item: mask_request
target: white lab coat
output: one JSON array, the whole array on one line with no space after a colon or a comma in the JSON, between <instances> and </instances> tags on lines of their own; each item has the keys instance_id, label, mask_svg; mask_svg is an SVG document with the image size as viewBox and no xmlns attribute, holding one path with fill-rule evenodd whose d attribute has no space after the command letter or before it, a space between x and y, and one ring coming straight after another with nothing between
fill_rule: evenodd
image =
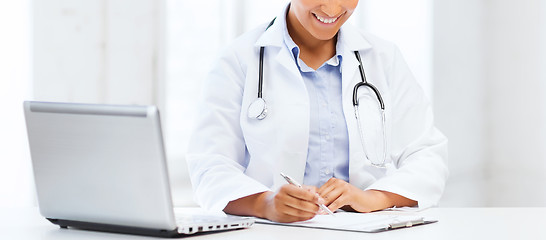
<instances>
[{"instance_id":1,"label":"white lab coat","mask_svg":"<svg viewBox=\"0 0 546 240\"><path fill-rule=\"evenodd\" d=\"M229 201L268 190L274 191L287 182L278 174L282 172L303 183L308 148L310 112L308 94L304 82L294 61L292 53L284 46L282 31L285 18L283 13L266 32L266 24L239 37L223 54L204 83L198 114L186 158L196 201L206 209L222 210ZM349 183L361 189L374 189L392 192L417 201L420 208L436 205L442 194L448 174L447 165L447 139L434 127L431 106L404 61L398 49L392 44L356 29L346 23L340 30L341 37L339 43L342 49L342 102L349 135ZM364 153L357 126L352 103L352 94L354 85L361 80L357 60L354 55L355 50L360 51L367 79L379 89L385 102L388 139L387 169L382 169L371 166ZM265 45L263 96L268 106L268 116L262 120L247 118L247 107L257 98L259 47Z\"/></svg>"}]
</instances>

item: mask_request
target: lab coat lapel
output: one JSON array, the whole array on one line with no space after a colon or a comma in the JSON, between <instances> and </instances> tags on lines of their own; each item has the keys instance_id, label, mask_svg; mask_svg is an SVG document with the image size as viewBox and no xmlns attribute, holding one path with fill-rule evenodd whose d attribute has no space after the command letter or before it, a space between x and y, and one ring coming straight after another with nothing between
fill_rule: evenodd
<instances>
[{"instance_id":1,"label":"lab coat lapel","mask_svg":"<svg viewBox=\"0 0 546 240\"><path fill-rule=\"evenodd\" d=\"M353 88L357 82L361 80L358 69L359 64L355 56L353 51L347 50L343 52L343 59L341 68L342 74L342 96L344 96L343 102L347 96L352 96ZM352 103L352 97L351 100Z\"/></svg>"},{"instance_id":2,"label":"lab coat lapel","mask_svg":"<svg viewBox=\"0 0 546 240\"><path fill-rule=\"evenodd\" d=\"M279 14L272 25L264 32L256 42L254 46L258 47L266 46L265 51L271 51L274 49L280 49L277 54L275 58L276 61L295 77L301 78L300 73L294 61L294 58L291 52L286 47L284 41L284 37L286 25L286 19L285 14L287 10L288 4L280 15Z\"/></svg>"},{"instance_id":3,"label":"lab coat lapel","mask_svg":"<svg viewBox=\"0 0 546 240\"><path fill-rule=\"evenodd\" d=\"M302 109L290 112L292 121L289 126L284 126L294 132L289 134L295 136L292 140L279 150L283 152L283 158L279 160L279 170L284 173L290 176L298 182L303 183L306 162L309 134L309 99L307 91L300 72L295 63L292 55L287 48L282 47L275 58L275 62L279 68L285 68L286 70L279 69L278 73L285 72L284 79L278 79L278 81L282 81L286 84L283 88L286 94L288 94L293 105L288 107ZM279 187L287 183L278 173L274 181L275 187ZM305 106L304 109L300 107Z\"/></svg>"},{"instance_id":4,"label":"lab coat lapel","mask_svg":"<svg viewBox=\"0 0 546 240\"><path fill-rule=\"evenodd\" d=\"M350 182L352 182L352 172L356 169L361 169L360 163L363 161L354 160L359 158L359 156L362 151L361 146L361 142L358 133L357 123L354 114L354 109L352 103L352 95L354 86L361 80L359 73L358 66L359 64L353 52L347 49L343 52L342 73L342 102L344 113L348 128L349 146L349 172Z\"/></svg>"},{"instance_id":5,"label":"lab coat lapel","mask_svg":"<svg viewBox=\"0 0 546 240\"><path fill-rule=\"evenodd\" d=\"M338 43L340 46L340 50L342 53L343 58L342 67L342 95L345 96L352 95L352 91L355 84L361 80L360 74L358 69L359 63L355 56L354 51L360 51L361 55L365 54L364 52L372 48L369 43L359 32L359 30L348 24L345 24L340 30L338 36Z\"/></svg>"},{"instance_id":6,"label":"lab coat lapel","mask_svg":"<svg viewBox=\"0 0 546 240\"><path fill-rule=\"evenodd\" d=\"M287 48L283 47L279 52L276 57L276 61L288 71L294 78L299 80L302 82L303 80L301 76L300 72L295 62L293 55L291 54Z\"/></svg>"}]
</instances>

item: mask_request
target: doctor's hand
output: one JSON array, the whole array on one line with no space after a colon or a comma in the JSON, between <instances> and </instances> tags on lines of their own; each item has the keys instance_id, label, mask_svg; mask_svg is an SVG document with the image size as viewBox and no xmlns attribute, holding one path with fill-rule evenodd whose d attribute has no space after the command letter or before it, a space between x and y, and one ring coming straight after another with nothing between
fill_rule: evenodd
<instances>
[{"instance_id":1,"label":"doctor's hand","mask_svg":"<svg viewBox=\"0 0 546 240\"><path fill-rule=\"evenodd\" d=\"M264 204L265 202L264 214L267 219L278 222L291 222L308 220L314 217L319 210L318 203L324 203L324 200L319 197L316 191L316 187L305 186L301 188L290 184L284 184L277 193L269 192L270 193L264 197Z\"/></svg>"},{"instance_id":2,"label":"doctor's hand","mask_svg":"<svg viewBox=\"0 0 546 240\"><path fill-rule=\"evenodd\" d=\"M413 206L418 205L416 201L407 198L400 195L385 191L375 190L362 190L352 185L345 181L335 178L331 178L323 185L318 190L318 194L325 200L325 204L330 210L334 211L341 208L344 210L362 212L370 212L389 208L395 206L399 207L406 206Z\"/></svg>"},{"instance_id":3,"label":"doctor's hand","mask_svg":"<svg viewBox=\"0 0 546 240\"><path fill-rule=\"evenodd\" d=\"M245 216L254 216L267 219L278 222L291 222L308 220L314 217L319 210L318 203L325 204L324 200L318 195L316 187L305 186L301 188L293 185L286 184L281 187L278 192L267 191L251 195L234 200L228 203L223 212L231 214Z\"/></svg>"}]
</instances>

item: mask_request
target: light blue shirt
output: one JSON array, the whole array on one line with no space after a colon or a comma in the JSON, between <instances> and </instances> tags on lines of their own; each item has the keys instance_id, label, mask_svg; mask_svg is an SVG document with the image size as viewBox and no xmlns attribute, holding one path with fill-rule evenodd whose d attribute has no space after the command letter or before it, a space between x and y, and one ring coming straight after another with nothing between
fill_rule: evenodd
<instances>
[{"instance_id":1,"label":"light blue shirt","mask_svg":"<svg viewBox=\"0 0 546 240\"><path fill-rule=\"evenodd\" d=\"M308 151L304 177L304 185L320 187L332 177L338 178L348 182L349 176L349 147L347 127L342 107L342 81L341 66L342 56L338 54L335 55L316 70L309 67L299 58L300 49L294 42L285 27L284 43L291 51L307 88L310 102L310 127ZM336 53L340 52L337 45L336 47Z\"/></svg>"}]
</instances>

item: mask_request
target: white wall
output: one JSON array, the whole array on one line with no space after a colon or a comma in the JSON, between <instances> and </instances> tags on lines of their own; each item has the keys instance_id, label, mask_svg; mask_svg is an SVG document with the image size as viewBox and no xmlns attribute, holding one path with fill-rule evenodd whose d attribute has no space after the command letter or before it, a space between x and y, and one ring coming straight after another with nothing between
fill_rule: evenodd
<instances>
[{"instance_id":1,"label":"white wall","mask_svg":"<svg viewBox=\"0 0 546 240\"><path fill-rule=\"evenodd\" d=\"M543 70L546 66L542 50L546 45L546 41L540 38L544 32L544 20L541 16L545 15L543 0L512 1L504 0L488 1L485 23L487 27L484 31L487 44L484 50L487 57L485 83L487 87L486 94L486 106L488 110L487 147L488 152L486 162L488 166L486 173L489 182L488 191L489 198L487 204L491 206L546 206L546 177L544 173L546 169L546 138L543 134L546 127L546 102L543 97L546 93Z\"/></svg>"},{"instance_id":2,"label":"white wall","mask_svg":"<svg viewBox=\"0 0 546 240\"><path fill-rule=\"evenodd\" d=\"M392 42L398 46L417 81L431 100L433 99L432 89L434 84L433 77L433 66L432 62L433 54L433 0L360 0L359 4L354 16L350 20L354 24L366 30L379 37Z\"/></svg>"},{"instance_id":3,"label":"white wall","mask_svg":"<svg viewBox=\"0 0 546 240\"><path fill-rule=\"evenodd\" d=\"M442 202L444 206L546 206L546 178L543 173L546 169L546 103L545 99L546 89L544 69L546 62L545 19L546 9L544 1L538 0L521 1L509 0L488 1L462 0L457 1L439 0L435 2L434 79L435 109L439 126L449 138L451 176Z\"/></svg>"},{"instance_id":4,"label":"white wall","mask_svg":"<svg viewBox=\"0 0 546 240\"><path fill-rule=\"evenodd\" d=\"M31 97L31 41L30 23L31 19L29 11L31 1L0 1L0 130L0 206L27 206L35 204L32 174L24 121L22 102Z\"/></svg>"},{"instance_id":5,"label":"white wall","mask_svg":"<svg viewBox=\"0 0 546 240\"><path fill-rule=\"evenodd\" d=\"M461 0L455 1L439 0L434 2L434 108L437 126L449 138L449 162L450 174L441 205L446 206L483 206L486 202L484 171L486 142L485 131L486 124L485 107L485 66L483 48L486 44L483 39L483 23L485 7L481 1L471 0Z\"/></svg>"},{"instance_id":6,"label":"white wall","mask_svg":"<svg viewBox=\"0 0 546 240\"><path fill-rule=\"evenodd\" d=\"M45 101L62 101L100 103L135 104L158 104L158 90L161 83L162 54L160 44L162 34L161 15L163 1L153 0L84 0L74 1L52 0L33 0L34 58L34 99Z\"/></svg>"}]
</instances>

